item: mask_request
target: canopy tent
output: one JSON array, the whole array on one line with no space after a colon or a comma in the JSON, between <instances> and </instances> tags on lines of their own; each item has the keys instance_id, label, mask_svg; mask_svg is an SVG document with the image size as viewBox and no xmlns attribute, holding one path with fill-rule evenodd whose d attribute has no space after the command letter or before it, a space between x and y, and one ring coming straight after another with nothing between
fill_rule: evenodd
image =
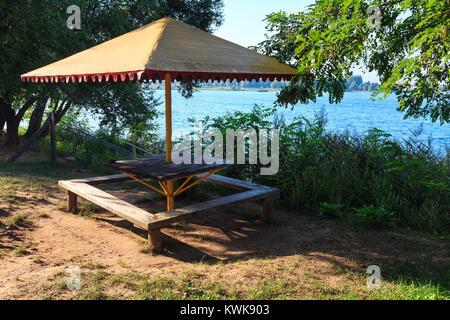
<instances>
[{"instance_id":1,"label":"canopy tent","mask_svg":"<svg viewBox=\"0 0 450 320\"><path fill-rule=\"evenodd\" d=\"M88 82L113 82L165 80L166 96L166 162L171 163L172 144L171 93L171 83L175 80L183 81L196 80L248 80L290 80L297 70L274 59L215 36L174 19L164 18L106 42L46 66L27 73L21 76L23 82L61 82L65 83ZM167 181L166 188L172 196L168 197L168 210L173 210L173 181Z\"/></svg>"},{"instance_id":2,"label":"canopy tent","mask_svg":"<svg viewBox=\"0 0 450 320\"><path fill-rule=\"evenodd\" d=\"M167 73L171 74L171 79L184 80L222 80L267 79L290 80L296 70L271 58L210 34L206 32L176 20L168 18L164 18L138 29L54 63L27 73L21 76L23 81L42 82L81 82L126 81L164 79Z\"/></svg>"}]
</instances>

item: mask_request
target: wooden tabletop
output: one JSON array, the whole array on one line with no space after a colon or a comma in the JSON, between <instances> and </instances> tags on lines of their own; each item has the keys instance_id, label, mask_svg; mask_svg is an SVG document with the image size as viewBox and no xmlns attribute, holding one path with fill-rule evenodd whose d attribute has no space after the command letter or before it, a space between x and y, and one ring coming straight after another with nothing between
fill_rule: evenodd
<instances>
[{"instance_id":1,"label":"wooden tabletop","mask_svg":"<svg viewBox=\"0 0 450 320\"><path fill-rule=\"evenodd\" d=\"M161 182L184 178L195 175L220 169L225 168L231 165L225 161L218 161L214 164L206 164L204 159L201 159L202 163L200 164L195 164L195 159L193 156L192 159L191 164L181 164L167 163L164 155L155 155L150 157L135 159L137 160L130 160L114 161L105 165L105 166L116 170L134 175L139 178L150 178Z\"/></svg>"}]
</instances>

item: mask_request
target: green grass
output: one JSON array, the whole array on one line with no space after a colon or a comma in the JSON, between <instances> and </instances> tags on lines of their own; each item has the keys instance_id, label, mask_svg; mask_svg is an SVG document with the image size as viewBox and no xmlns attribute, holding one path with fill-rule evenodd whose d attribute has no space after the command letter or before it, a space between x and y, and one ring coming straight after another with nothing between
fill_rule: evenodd
<instances>
[{"instance_id":1,"label":"green grass","mask_svg":"<svg viewBox=\"0 0 450 320\"><path fill-rule=\"evenodd\" d=\"M313 266L302 275L298 275L292 278L292 269L287 265L273 264L270 259L262 259L256 264L251 265L252 272L249 276L248 280L236 287L225 274L229 267L238 268L242 265L246 265L246 261L212 264L194 264L187 269L176 271L169 276L156 275L153 271L148 274L135 271L127 266L125 272L115 273L106 270L105 266L89 261L79 264L82 271L80 290L71 291L67 290L64 279L68 276L62 271L54 276L51 282L43 286L42 291L46 297L57 298L63 294L67 299L67 294L73 299L101 300L106 299L170 300L230 300L234 299L255 300L315 299L326 300L450 300L450 292L440 284L434 282L417 280L413 281L399 278L392 281L388 272L383 276L381 290L369 290L366 285L368 275L350 270L344 267L334 268L334 274L344 277L333 285L327 284L327 276L316 272ZM259 279L256 283L250 280L255 274ZM275 266L277 271L277 276L271 268ZM264 270L257 269L259 265L264 266Z\"/></svg>"},{"instance_id":2,"label":"green grass","mask_svg":"<svg viewBox=\"0 0 450 320\"><path fill-rule=\"evenodd\" d=\"M107 299L107 295L104 292L103 283L105 279L109 276L109 273L102 271L97 271L97 272L89 274L83 278L87 282L91 285L90 286L86 292L82 295L83 299L90 300L103 300Z\"/></svg>"},{"instance_id":3,"label":"green grass","mask_svg":"<svg viewBox=\"0 0 450 320\"><path fill-rule=\"evenodd\" d=\"M44 212L40 212L39 215L39 217L44 218L49 218L49 215L48 214Z\"/></svg>"},{"instance_id":4,"label":"green grass","mask_svg":"<svg viewBox=\"0 0 450 320\"><path fill-rule=\"evenodd\" d=\"M27 190L40 190L46 187L50 183L55 183L63 177L68 175L69 171L66 165L58 163L53 166L48 159L40 158L30 160L21 160L11 163L7 162L6 160L0 159L0 182L5 185L13 186L16 189L23 188Z\"/></svg>"},{"instance_id":5,"label":"green grass","mask_svg":"<svg viewBox=\"0 0 450 320\"><path fill-rule=\"evenodd\" d=\"M84 217L90 218L96 211L97 213L97 206L93 205L94 204L84 202L84 203L81 204L78 209L78 214Z\"/></svg>"},{"instance_id":6,"label":"green grass","mask_svg":"<svg viewBox=\"0 0 450 320\"><path fill-rule=\"evenodd\" d=\"M142 300L156 300L154 299L163 300L175 300L180 299L175 291L176 285L174 281L163 277L156 277L150 280L147 278L143 277L140 281L139 288L137 293L137 297Z\"/></svg>"},{"instance_id":7,"label":"green grass","mask_svg":"<svg viewBox=\"0 0 450 320\"><path fill-rule=\"evenodd\" d=\"M0 178L0 183L3 183L3 189L0 189L0 198L7 202L7 203L14 204L18 199L15 194L15 192L11 187L11 186L10 182Z\"/></svg>"},{"instance_id":8,"label":"green grass","mask_svg":"<svg viewBox=\"0 0 450 320\"><path fill-rule=\"evenodd\" d=\"M8 220L7 224L10 226L26 226L30 224L31 223L27 218L20 214L15 214Z\"/></svg>"},{"instance_id":9,"label":"green grass","mask_svg":"<svg viewBox=\"0 0 450 320\"><path fill-rule=\"evenodd\" d=\"M22 257L30 254L28 253L30 252L28 252L26 247L24 246L19 246L14 249L14 255L18 257Z\"/></svg>"},{"instance_id":10,"label":"green grass","mask_svg":"<svg viewBox=\"0 0 450 320\"><path fill-rule=\"evenodd\" d=\"M450 300L450 275L448 271L450 267L449 262L431 262L421 258L417 257L413 263L402 259L388 259L380 264L382 278L380 290L369 290L366 294L366 299L387 300ZM363 283L367 280L368 274L356 272L338 264L334 264L334 273L344 276L349 280L348 283L356 282ZM356 299L360 298L360 295L354 291L350 286L340 291L335 298L342 299L349 297ZM367 265L371 265L368 261Z\"/></svg>"},{"instance_id":11,"label":"green grass","mask_svg":"<svg viewBox=\"0 0 450 320\"><path fill-rule=\"evenodd\" d=\"M33 261L36 263L40 263L39 264L43 263L43 257L40 255L35 256L33 257Z\"/></svg>"},{"instance_id":12,"label":"green grass","mask_svg":"<svg viewBox=\"0 0 450 320\"><path fill-rule=\"evenodd\" d=\"M395 282L393 286L389 288L383 288L379 291L372 292L369 297L373 299L394 300L450 300L450 292L439 285L434 284L430 283L422 283L412 282L404 280L400 280Z\"/></svg>"},{"instance_id":13,"label":"green grass","mask_svg":"<svg viewBox=\"0 0 450 320\"><path fill-rule=\"evenodd\" d=\"M383 271L383 276L386 280L394 282L401 288L407 289L407 292L411 292L411 288L424 288L425 292L429 292L431 287L437 289L449 298L450 298L450 274L448 271L450 268L450 264L448 261L434 262L417 257L414 262L401 260L383 263L381 266Z\"/></svg>"},{"instance_id":14,"label":"green grass","mask_svg":"<svg viewBox=\"0 0 450 320\"><path fill-rule=\"evenodd\" d=\"M269 280L271 281L265 280L261 281L256 288L249 290L249 294L251 299L258 300L285 300L289 298L289 293L295 290L291 283L286 280L282 279Z\"/></svg>"}]
</instances>

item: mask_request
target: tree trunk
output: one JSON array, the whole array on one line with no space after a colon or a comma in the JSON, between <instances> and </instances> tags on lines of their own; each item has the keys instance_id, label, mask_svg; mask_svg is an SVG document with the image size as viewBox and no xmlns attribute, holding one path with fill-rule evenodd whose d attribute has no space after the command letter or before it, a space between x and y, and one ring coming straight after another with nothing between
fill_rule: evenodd
<instances>
[{"instance_id":1,"label":"tree trunk","mask_svg":"<svg viewBox=\"0 0 450 320\"><path fill-rule=\"evenodd\" d=\"M7 129L6 144L9 145L18 145L20 142L18 134L19 121L17 121L17 117L16 117L14 109L11 106L7 101L2 100L1 102L0 100L0 114L1 112L3 118L6 123Z\"/></svg>"},{"instance_id":2,"label":"tree trunk","mask_svg":"<svg viewBox=\"0 0 450 320\"><path fill-rule=\"evenodd\" d=\"M31 115L27 131L24 136L27 139L31 138L40 128L42 124L42 121L46 107L47 101L42 102L41 100L41 102L37 104Z\"/></svg>"},{"instance_id":3,"label":"tree trunk","mask_svg":"<svg viewBox=\"0 0 450 320\"><path fill-rule=\"evenodd\" d=\"M2 113L1 112L0 110L0 131L4 131L3 130L4 127L6 122L4 117Z\"/></svg>"},{"instance_id":4,"label":"tree trunk","mask_svg":"<svg viewBox=\"0 0 450 320\"><path fill-rule=\"evenodd\" d=\"M64 106L64 107L59 109L55 115L55 124L58 124L68 111L72 105L72 102L68 101L67 101Z\"/></svg>"},{"instance_id":5,"label":"tree trunk","mask_svg":"<svg viewBox=\"0 0 450 320\"><path fill-rule=\"evenodd\" d=\"M34 98L30 98L19 110L16 115L16 111L12 107L10 101L6 100L0 100L0 114L2 114L6 121L7 127L7 132L6 145L16 145L20 144L20 141L18 133L20 121L21 121L26 111L34 104L35 100Z\"/></svg>"},{"instance_id":6,"label":"tree trunk","mask_svg":"<svg viewBox=\"0 0 450 320\"><path fill-rule=\"evenodd\" d=\"M11 116L13 117L7 117L6 121L7 125L7 132L6 145L18 145L20 144L19 133L18 135L19 127L19 123L20 123L15 116Z\"/></svg>"},{"instance_id":7,"label":"tree trunk","mask_svg":"<svg viewBox=\"0 0 450 320\"><path fill-rule=\"evenodd\" d=\"M69 101L62 101L60 105L53 111L55 114L55 125L59 123L60 121L64 116L70 108L72 103ZM49 128L46 128L46 130L44 130L40 138L43 138L47 136L50 132Z\"/></svg>"}]
</instances>

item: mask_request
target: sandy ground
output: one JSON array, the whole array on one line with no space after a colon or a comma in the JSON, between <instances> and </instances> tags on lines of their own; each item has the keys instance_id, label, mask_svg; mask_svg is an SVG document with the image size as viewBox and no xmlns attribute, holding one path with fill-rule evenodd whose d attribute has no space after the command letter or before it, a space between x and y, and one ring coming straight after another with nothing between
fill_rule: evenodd
<instances>
[{"instance_id":1,"label":"sandy ground","mask_svg":"<svg viewBox=\"0 0 450 320\"><path fill-rule=\"evenodd\" d=\"M163 230L164 252L159 255L143 252L147 245L146 232L136 228L131 223L105 211L96 212L91 218L82 217L59 210L55 207L64 202L65 194L55 190L54 194L31 208L21 209L20 213L32 219L32 226L25 228L10 228L2 233L1 247L12 249L21 243L25 243L30 255L23 257L8 256L0 260L0 298L23 298L24 294L18 282L38 286L63 266L69 266L74 262L91 261L107 266L109 271L118 272L123 268L117 262L123 262L135 271L145 272L151 269L182 267L199 261L212 263L220 261L247 259L275 254L285 256L293 255L304 248L307 243L330 238L332 232L321 223L300 233L298 231L299 221L286 227L289 218L278 211L274 212L278 226L264 226L256 218L261 208L258 204L236 206L212 212L206 216L195 218L185 223L179 223ZM42 256L42 263L37 263L32 259L37 256ZM1 206L0 212L5 215L8 209ZM38 215L43 213L47 214L45 218Z\"/></svg>"}]
</instances>

